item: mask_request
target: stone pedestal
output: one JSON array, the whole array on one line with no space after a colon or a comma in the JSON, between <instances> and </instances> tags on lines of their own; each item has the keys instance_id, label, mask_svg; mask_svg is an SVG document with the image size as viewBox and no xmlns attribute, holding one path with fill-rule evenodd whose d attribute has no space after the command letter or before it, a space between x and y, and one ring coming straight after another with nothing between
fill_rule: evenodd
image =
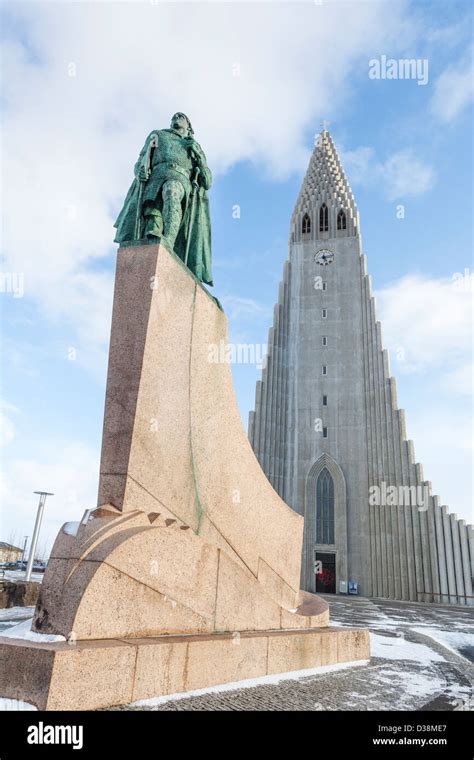
<instances>
[{"instance_id":1,"label":"stone pedestal","mask_svg":"<svg viewBox=\"0 0 474 760\"><path fill-rule=\"evenodd\" d=\"M370 657L367 631L330 629L327 602L299 589L303 520L280 499L262 472L241 425L228 363L216 361L216 347L228 343L226 319L219 305L175 255L159 244L122 247L118 255L105 411L98 508L85 514L74 535L63 529L55 542L34 616L33 631L64 636L73 643L32 643L0 638L1 673L0 693L51 709L85 709L255 677Z\"/></svg>"}]
</instances>

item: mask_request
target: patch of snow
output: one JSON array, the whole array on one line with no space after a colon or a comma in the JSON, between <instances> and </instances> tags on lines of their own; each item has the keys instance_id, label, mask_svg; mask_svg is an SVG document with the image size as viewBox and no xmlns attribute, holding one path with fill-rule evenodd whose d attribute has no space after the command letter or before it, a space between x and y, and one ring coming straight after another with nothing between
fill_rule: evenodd
<instances>
[{"instance_id":1,"label":"patch of snow","mask_svg":"<svg viewBox=\"0 0 474 760\"><path fill-rule=\"evenodd\" d=\"M422 665L427 665L433 662L446 662L445 658L433 651L427 646L422 644L410 642L401 637L387 637L371 632L371 653L373 657L394 660L412 660L417 662Z\"/></svg>"},{"instance_id":2,"label":"patch of snow","mask_svg":"<svg viewBox=\"0 0 474 760\"><path fill-rule=\"evenodd\" d=\"M45 634L41 634L31 631L32 618L28 618L28 619L0 633L2 637L9 637L19 639L32 641L40 643L66 641L65 637L61 635Z\"/></svg>"},{"instance_id":3,"label":"patch of snow","mask_svg":"<svg viewBox=\"0 0 474 760\"><path fill-rule=\"evenodd\" d=\"M157 706L169 702L192 697L237 690L237 689L250 688L262 685L277 684L286 680L292 680L314 676L361 666L365 666L369 664L369 660L361 660L303 670L265 676L234 682L219 685L212 687L177 693L141 700L131 703L131 706Z\"/></svg>"},{"instance_id":4,"label":"patch of snow","mask_svg":"<svg viewBox=\"0 0 474 760\"><path fill-rule=\"evenodd\" d=\"M33 705L22 700L11 699L0 697L0 711L37 711L38 708Z\"/></svg>"},{"instance_id":5,"label":"patch of snow","mask_svg":"<svg viewBox=\"0 0 474 760\"><path fill-rule=\"evenodd\" d=\"M80 524L79 522L68 522L63 525L62 531L65 533L70 536L76 536L79 528Z\"/></svg>"},{"instance_id":6,"label":"patch of snow","mask_svg":"<svg viewBox=\"0 0 474 760\"><path fill-rule=\"evenodd\" d=\"M30 606L24 607L20 607L15 607L0 609L0 621L11 621L24 619L32 616L34 611L34 607Z\"/></svg>"},{"instance_id":7,"label":"patch of snow","mask_svg":"<svg viewBox=\"0 0 474 760\"><path fill-rule=\"evenodd\" d=\"M469 662L469 659L464 656L460 650L470 648L474 650L474 634L465 632L449 631L445 631L437 628L427 627L426 626L413 628L414 631L424 634L440 644L450 651Z\"/></svg>"},{"instance_id":8,"label":"patch of snow","mask_svg":"<svg viewBox=\"0 0 474 760\"><path fill-rule=\"evenodd\" d=\"M438 694L443 691L445 681L431 673L420 672L407 674L406 672L402 674L398 671L385 670L383 675L387 677L386 681L387 685L393 685L395 678L403 682L403 695L413 697L422 697L427 701L434 695ZM382 678L377 679L383 683Z\"/></svg>"}]
</instances>

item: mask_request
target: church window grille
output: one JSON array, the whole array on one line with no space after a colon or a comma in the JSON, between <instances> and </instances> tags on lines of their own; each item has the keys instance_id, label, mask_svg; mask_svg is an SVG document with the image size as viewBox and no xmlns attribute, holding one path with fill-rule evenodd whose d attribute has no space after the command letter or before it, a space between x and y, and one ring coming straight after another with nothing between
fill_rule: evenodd
<instances>
[{"instance_id":1,"label":"church window grille","mask_svg":"<svg viewBox=\"0 0 474 760\"><path fill-rule=\"evenodd\" d=\"M309 216L306 212L302 220L302 234L310 234L311 230L311 221Z\"/></svg>"},{"instance_id":2,"label":"church window grille","mask_svg":"<svg viewBox=\"0 0 474 760\"><path fill-rule=\"evenodd\" d=\"M334 485L333 478L325 467L320 474L317 481L316 496L316 542L319 544L334 544L335 540L334 517L334 506L335 502L334 493Z\"/></svg>"},{"instance_id":3,"label":"church window grille","mask_svg":"<svg viewBox=\"0 0 474 760\"><path fill-rule=\"evenodd\" d=\"M346 220L346 216L345 212L341 209L338 214L337 221L337 229L340 230L346 230L347 225Z\"/></svg>"},{"instance_id":4,"label":"church window grille","mask_svg":"<svg viewBox=\"0 0 474 760\"><path fill-rule=\"evenodd\" d=\"M323 203L320 209L319 216L319 228L320 232L327 232L329 227L328 222L328 209L327 204Z\"/></svg>"}]
</instances>

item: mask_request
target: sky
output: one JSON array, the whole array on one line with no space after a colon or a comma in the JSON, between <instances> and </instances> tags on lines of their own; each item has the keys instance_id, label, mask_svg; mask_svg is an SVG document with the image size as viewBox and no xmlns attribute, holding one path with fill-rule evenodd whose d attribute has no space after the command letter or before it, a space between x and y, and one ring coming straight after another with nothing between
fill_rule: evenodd
<instances>
[{"instance_id":1,"label":"sky","mask_svg":"<svg viewBox=\"0 0 474 760\"><path fill-rule=\"evenodd\" d=\"M289 221L321 122L327 120L359 208L363 243L393 375L397 378L399 406L406 410L407 431L433 490L458 516L472 522L472 296L473 292L472 231L472 11L470 2L356 2L86 2L28 2L2 3L2 218L0 300L2 320L2 449L0 539L21 545L32 533L37 503L36 489L49 491L39 548L46 554L63 522L79 519L96 502L116 249L113 224L132 179L133 166L147 134L154 128L166 128L174 111L187 112L215 177L210 195L213 242L214 293L226 308L231 341L265 345L288 248ZM233 365L233 377L244 425L253 406L258 366ZM418 60L420 69L410 78L382 78L384 60Z\"/></svg>"}]
</instances>

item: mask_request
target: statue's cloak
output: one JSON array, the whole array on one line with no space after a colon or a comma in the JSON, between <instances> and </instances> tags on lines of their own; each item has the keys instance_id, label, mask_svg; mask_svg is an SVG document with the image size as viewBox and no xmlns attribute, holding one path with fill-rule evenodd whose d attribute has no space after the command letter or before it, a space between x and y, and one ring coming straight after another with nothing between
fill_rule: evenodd
<instances>
[{"instance_id":1,"label":"statue's cloak","mask_svg":"<svg viewBox=\"0 0 474 760\"><path fill-rule=\"evenodd\" d=\"M141 183L136 177L130 187L121 210L114 225L117 230L114 242L123 243L135 240L135 230L139 195L142 190L142 201L151 199L152 194L161 203L160 191L164 182L171 178L177 178L182 184L185 191L182 203L183 207L183 219L174 246L174 252L184 263L188 236L190 240L187 265L199 280L213 286L212 277L211 229L208 195L206 189L211 183L211 175L208 167L198 178L198 186L194 188L194 208L191 182L181 173L166 167L160 172L155 169L146 183ZM158 145L160 132L154 131L148 136L135 167L136 175L141 164L151 171L154 146L153 138L158 136Z\"/></svg>"}]
</instances>

